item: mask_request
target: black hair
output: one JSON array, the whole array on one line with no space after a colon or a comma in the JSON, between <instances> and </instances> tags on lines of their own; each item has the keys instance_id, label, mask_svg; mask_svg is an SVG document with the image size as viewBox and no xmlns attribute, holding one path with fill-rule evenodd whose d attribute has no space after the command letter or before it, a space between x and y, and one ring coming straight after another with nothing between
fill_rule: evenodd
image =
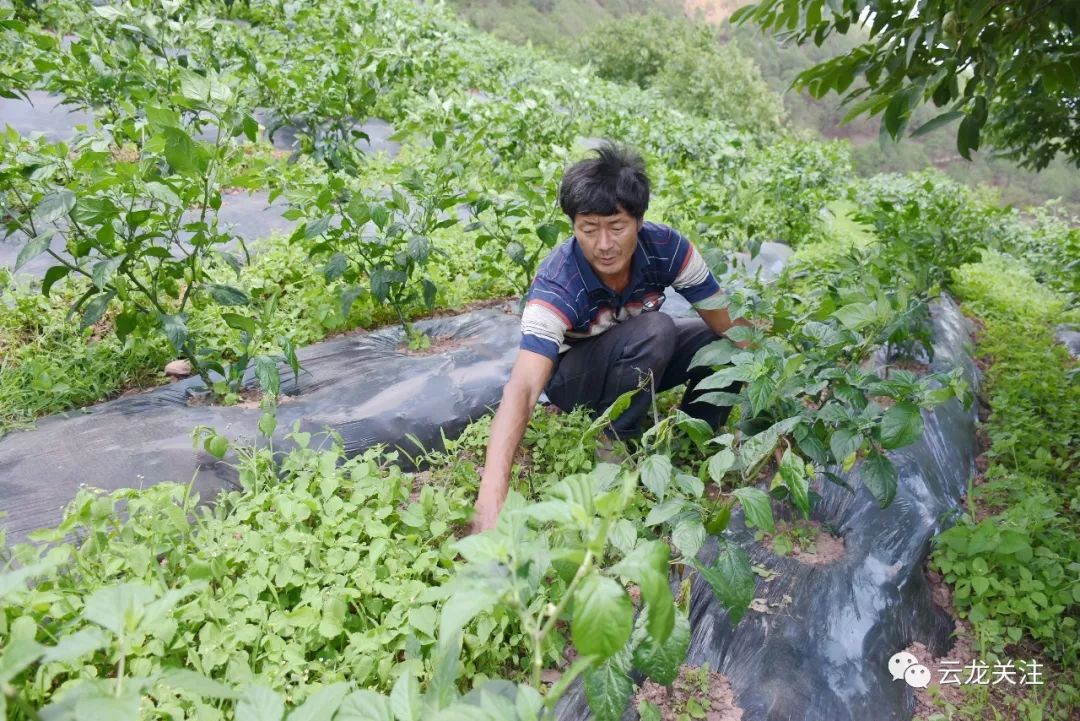
<instances>
[{"instance_id":1,"label":"black hair","mask_svg":"<svg viewBox=\"0 0 1080 721\"><path fill-rule=\"evenodd\" d=\"M597 157L579 161L566 170L559 191L559 204L572 223L578 214L616 215L619 211L619 206L636 219L641 220L648 207L650 191L650 183L645 171L645 164L640 154L625 146L606 140L595 150Z\"/></svg>"}]
</instances>

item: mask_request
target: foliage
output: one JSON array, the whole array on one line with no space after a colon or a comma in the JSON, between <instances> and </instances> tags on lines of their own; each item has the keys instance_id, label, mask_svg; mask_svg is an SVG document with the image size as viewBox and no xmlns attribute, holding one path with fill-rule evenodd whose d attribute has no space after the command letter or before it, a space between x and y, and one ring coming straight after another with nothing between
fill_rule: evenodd
<instances>
[{"instance_id":1,"label":"foliage","mask_svg":"<svg viewBox=\"0 0 1080 721\"><path fill-rule=\"evenodd\" d=\"M311 448L309 434L294 431L289 439L298 447L276 468L269 449L240 451L239 477L244 490L222 495L213 509L197 512L189 487L168 484L102 496L85 490L73 503L56 531L38 533L36 539L56 542L55 548L20 546L11 550L24 568L41 568L34 585L4 599L0 623L6 629L30 626L32 638L56 638L92 627L84 612L94 598L125 592L140 606L185 587L193 589L174 619L168 614L145 618L126 641L90 646L58 665L49 661L37 671L40 681L24 686L24 700L37 705L47 701L54 685L66 687L95 667L103 677L120 662L134 677L155 678L170 668L190 668L210 678L235 684L257 682L288 693L348 678L367 687L392 687L395 651L409 654L413 672L421 672L435 638L436 586L447 578L453 557L450 531L469 516L467 486L413 488L413 480L375 450L345 461L339 438L327 449ZM496 641L508 633L508 618L496 618L464 663L468 669L505 663ZM197 696L180 699L169 693L161 705L191 712L205 705ZM71 532L84 539L76 546L64 541Z\"/></svg>"},{"instance_id":2,"label":"foliage","mask_svg":"<svg viewBox=\"0 0 1080 721\"><path fill-rule=\"evenodd\" d=\"M647 15L622 18L595 25L578 40L580 61L594 66L599 77L656 89L669 103L685 112L720 120L762 136L776 133L784 116L782 102L762 81L759 69L732 44L718 45L714 32L706 26L683 19L670 19L657 13Z\"/></svg>"},{"instance_id":3,"label":"foliage","mask_svg":"<svg viewBox=\"0 0 1080 721\"><path fill-rule=\"evenodd\" d=\"M906 130L913 108L930 100L945 111L912 132L916 136L948 121L962 118L957 130L957 150L965 158L980 147L984 129L995 147L1026 166L1041 170L1060 152L1074 165L1080 163L1080 128L1071 109L1077 90L1077 61L1072 50L1080 27L1080 12L1073 6L1030 1L1010 4L978 3L968 5L942 0L926 3L904 2L878 2L809 0L799 3L765 0L735 12L732 22L754 21L802 44L812 39L819 46L829 35L867 27L870 38L847 53L803 71L795 82L818 98L835 89L851 106L847 117L882 114L882 131L896 138ZM858 75L866 83L852 86Z\"/></svg>"},{"instance_id":4,"label":"foliage","mask_svg":"<svg viewBox=\"0 0 1080 721\"><path fill-rule=\"evenodd\" d=\"M1080 568L1080 520L1076 512L1080 481L1076 439L1080 433L1080 386L1068 376L1071 363L1064 348L1054 345L1053 327L1066 316L1064 298L1040 286L1030 274L1008 257L988 253L980 262L960 267L956 273L956 289L985 324L978 350L993 360L985 378L985 393L992 411L986 429L990 439L985 484L974 488L977 503L990 511L980 516L965 514L957 525L939 536L933 562L955 586L954 602L961 615L970 619L981 642L998 654L1027 637L1039 642L1051 659L1072 668L1080 657L1080 630L1076 621L1080 595L1077 573Z\"/></svg>"}]
</instances>

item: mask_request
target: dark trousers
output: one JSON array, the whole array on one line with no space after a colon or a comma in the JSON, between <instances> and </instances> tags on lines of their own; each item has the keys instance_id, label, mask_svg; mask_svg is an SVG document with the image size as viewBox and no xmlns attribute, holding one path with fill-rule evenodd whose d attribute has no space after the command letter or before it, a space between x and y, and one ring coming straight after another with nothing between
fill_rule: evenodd
<instances>
[{"instance_id":1,"label":"dark trousers","mask_svg":"<svg viewBox=\"0 0 1080 721\"><path fill-rule=\"evenodd\" d=\"M688 386L680 407L687 413L708 423L717 430L727 418L730 408L695 401L695 385L714 371L705 365L688 370L689 363L698 350L719 337L698 317L674 318L662 312L646 312L618 324L599 335L576 343L564 353L545 391L549 399L560 408L568 411L581 404L592 409L594 418L611 405L621 394L638 387L651 370L658 393L687 382ZM650 410L651 394L648 386L635 396L629 408L612 423L614 430L619 439L634 437L641 432L641 424Z\"/></svg>"}]
</instances>

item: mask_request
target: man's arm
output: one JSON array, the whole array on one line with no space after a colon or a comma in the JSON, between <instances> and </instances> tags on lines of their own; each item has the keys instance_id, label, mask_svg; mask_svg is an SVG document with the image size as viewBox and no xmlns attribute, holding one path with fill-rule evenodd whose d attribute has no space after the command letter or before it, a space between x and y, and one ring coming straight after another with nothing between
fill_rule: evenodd
<instances>
[{"instance_id":1,"label":"man's arm","mask_svg":"<svg viewBox=\"0 0 1080 721\"><path fill-rule=\"evenodd\" d=\"M477 533L493 528L508 491L508 483L514 455L522 439L524 432L540 394L550 378L554 369L554 362L545 356L528 350L519 350L509 379L504 387L501 401L492 422L484 467L472 525L472 533Z\"/></svg>"},{"instance_id":2,"label":"man's arm","mask_svg":"<svg viewBox=\"0 0 1080 721\"><path fill-rule=\"evenodd\" d=\"M698 314L705 322L718 336L722 336L725 332L735 325L748 326L752 325L748 319L744 318L739 318L734 321L732 321L726 308L719 309L696 309ZM747 340L734 344L741 348L746 348L748 344Z\"/></svg>"}]
</instances>

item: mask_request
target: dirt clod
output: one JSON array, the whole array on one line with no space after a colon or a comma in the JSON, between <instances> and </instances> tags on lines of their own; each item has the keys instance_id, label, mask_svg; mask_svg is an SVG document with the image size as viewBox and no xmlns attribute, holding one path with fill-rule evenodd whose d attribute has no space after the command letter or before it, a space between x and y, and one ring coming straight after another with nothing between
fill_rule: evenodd
<instances>
[{"instance_id":1,"label":"dirt clod","mask_svg":"<svg viewBox=\"0 0 1080 721\"><path fill-rule=\"evenodd\" d=\"M166 364L164 371L166 375L172 378L183 378L191 376L192 372L192 368L189 361L182 359L177 359Z\"/></svg>"},{"instance_id":2,"label":"dirt clod","mask_svg":"<svg viewBox=\"0 0 1080 721\"><path fill-rule=\"evenodd\" d=\"M635 709L643 702L648 702L658 707L663 721L674 721L686 717L708 721L742 721L743 711L736 706L734 693L727 679L722 674L710 671L707 665L699 667L684 665L670 688L647 679L632 699Z\"/></svg>"}]
</instances>

